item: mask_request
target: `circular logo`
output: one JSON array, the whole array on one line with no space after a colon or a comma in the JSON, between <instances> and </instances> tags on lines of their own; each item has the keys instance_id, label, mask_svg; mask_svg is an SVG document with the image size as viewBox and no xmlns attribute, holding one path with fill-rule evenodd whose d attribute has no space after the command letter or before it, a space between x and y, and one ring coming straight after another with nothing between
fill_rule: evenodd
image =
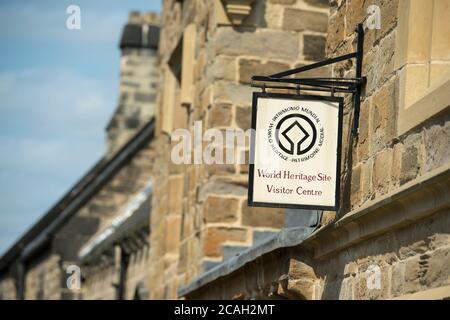
<instances>
[{"instance_id":1,"label":"circular logo","mask_svg":"<svg viewBox=\"0 0 450 320\"><path fill-rule=\"evenodd\" d=\"M283 151L291 155L301 155L311 150L317 138L317 130L313 122L307 117L301 114L290 114L283 117L277 124L275 134L275 138L278 145Z\"/></svg>"},{"instance_id":2,"label":"circular logo","mask_svg":"<svg viewBox=\"0 0 450 320\"><path fill-rule=\"evenodd\" d=\"M287 161L298 162L308 161L318 153L324 141L324 131L319 117L307 107L291 106L280 110L274 115L269 124L268 135L268 140L272 148L278 156Z\"/></svg>"}]
</instances>

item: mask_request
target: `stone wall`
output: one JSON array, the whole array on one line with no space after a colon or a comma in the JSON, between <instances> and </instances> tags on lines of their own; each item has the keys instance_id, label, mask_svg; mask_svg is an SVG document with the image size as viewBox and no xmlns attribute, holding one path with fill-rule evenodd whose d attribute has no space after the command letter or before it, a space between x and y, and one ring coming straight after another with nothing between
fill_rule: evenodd
<instances>
[{"instance_id":1,"label":"stone wall","mask_svg":"<svg viewBox=\"0 0 450 320\"><path fill-rule=\"evenodd\" d=\"M358 136L354 137L350 134L353 117L351 98L345 97L342 172L342 206L338 213L325 212L321 228L296 247L280 249L260 257L231 274L204 286L187 297L196 299L215 298L354 299L426 298L431 299L442 299L450 296L450 216L448 195L450 184L450 154L448 150L450 138L450 97L442 95L440 89L431 85L427 94L441 104L442 111L415 121L417 125L406 131L399 129L401 102L414 99L407 95L417 95L413 87L409 87L404 75L407 63L398 63L407 33L401 26L404 16L411 13L414 6L430 5L420 1L391 0L387 1L332 0L326 45L328 58L356 51L355 27L358 22L365 22L363 76L368 77L363 92ZM379 6L381 15L381 29L367 29L367 7L374 4ZM354 76L355 66L354 62L342 62L333 67L332 74L337 77ZM428 47L432 39L420 37L411 24L409 31L423 52L434 51ZM450 25L448 20L433 20L423 12L423 18L427 25ZM439 54L450 54L450 45L440 43ZM434 108L426 96L416 102L427 108ZM405 54L413 60L420 55L407 45L408 50ZM415 78L413 85L422 86L429 78ZM441 0L430 4L447 11ZM450 80L448 76L441 79L442 83ZM435 63L431 58L428 65Z\"/></svg>"},{"instance_id":2,"label":"stone wall","mask_svg":"<svg viewBox=\"0 0 450 320\"><path fill-rule=\"evenodd\" d=\"M60 256L53 254L49 254L43 256L27 268L27 272L25 278L25 299L30 300L57 300L61 298L61 289L63 277L62 276L61 263Z\"/></svg>"},{"instance_id":3,"label":"stone wall","mask_svg":"<svg viewBox=\"0 0 450 320\"><path fill-rule=\"evenodd\" d=\"M327 46L327 56L334 56L354 49L354 25L366 19L367 6L374 4L379 6L381 15L381 28L371 30L366 27L364 54L363 73L367 78L361 109L359 135L356 140L348 139L349 143L343 149L353 148L344 159L343 183L344 189L349 191L343 200L347 204L341 214L349 210L355 210L386 195L394 192L406 184L440 168L448 166L450 162L448 147L450 139L450 116L447 111L436 117L424 118L422 124L403 134L399 134L398 125L399 110L403 95L408 94L401 90L404 65L394 65L399 52L398 43L404 40L405 34L398 28L399 15L403 14L400 6L404 5L401 0L387 1L332 1ZM340 254L336 259L349 259L343 270L343 279L337 274L337 290L340 298L346 299L389 298L449 284L449 250L450 240L449 210L443 210L433 216L410 227L378 237ZM382 290L367 290L365 278L367 268L372 262L381 266L382 276ZM333 69L333 75L352 75L355 67L350 64L342 64ZM350 121L353 115L348 104L345 121ZM325 291L323 298L338 296L331 289L329 296ZM328 273L335 267L331 260ZM450 105L450 100L446 100L446 106ZM450 54L450 45L446 49ZM350 124L345 122L347 129ZM415 32L413 28L408 32Z\"/></svg>"},{"instance_id":4,"label":"stone wall","mask_svg":"<svg viewBox=\"0 0 450 320\"><path fill-rule=\"evenodd\" d=\"M105 230L120 213L133 197L144 188L157 170L154 166L152 160L156 152L155 148L147 143L128 163L79 211L78 215L86 215L90 217L95 217L99 219L99 227L97 232L94 236ZM117 284L119 268L115 262L113 252L114 248L111 246L104 250L105 252L88 263L81 265L83 274L86 284L83 284L83 299L89 299L94 298L115 299L117 290L115 284ZM141 282L147 284L147 277L148 269L142 267L143 263L147 265L147 254L139 250L130 255L130 262L127 267L126 288L125 292L127 297L132 298L137 285ZM149 249L145 244L144 248Z\"/></svg>"},{"instance_id":5,"label":"stone wall","mask_svg":"<svg viewBox=\"0 0 450 320\"><path fill-rule=\"evenodd\" d=\"M156 138L163 147L155 165L158 169L151 221L150 298L177 298L177 289L188 283L196 276L279 230L284 224L284 209L252 208L246 206L248 164L248 147L233 156L243 158L243 164L190 164L178 165L171 163L169 134L176 128L185 128L193 132L194 122L199 121L205 130L212 128L224 130L228 128L247 130L250 126L252 89L250 83L250 76L269 74L306 64L324 58L328 12L328 1L257 1L251 1L251 8L242 1L242 11L236 12L224 1L168 1L163 2L160 50L161 67L164 72L164 84L159 94L157 116L158 126ZM326 75L330 70L320 70L317 74ZM180 57L177 48L182 48ZM173 70L181 70L181 75Z\"/></svg>"},{"instance_id":6,"label":"stone wall","mask_svg":"<svg viewBox=\"0 0 450 320\"><path fill-rule=\"evenodd\" d=\"M2 277L0 280L0 300L12 300L16 299L17 295L16 290L16 285L14 279L10 277Z\"/></svg>"}]
</instances>

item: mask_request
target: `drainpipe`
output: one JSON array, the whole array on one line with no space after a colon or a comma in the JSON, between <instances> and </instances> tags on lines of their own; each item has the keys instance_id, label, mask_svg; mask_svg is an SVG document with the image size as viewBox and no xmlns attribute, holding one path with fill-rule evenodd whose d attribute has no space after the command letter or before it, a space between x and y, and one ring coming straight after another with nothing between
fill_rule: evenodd
<instances>
[{"instance_id":1,"label":"drainpipe","mask_svg":"<svg viewBox=\"0 0 450 320\"><path fill-rule=\"evenodd\" d=\"M21 261L17 263L16 272L16 287L17 289L16 294L16 298L19 300L24 300L25 298L25 268L24 263Z\"/></svg>"},{"instance_id":2,"label":"drainpipe","mask_svg":"<svg viewBox=\"0 0 450 320\"><path fill-rule=\"evenodd\" d=\"M126 291L126 277L129 259L129 254L119 245L115 245L115 258L116 268L118 275L118 279L116 285L117 292L116 297L117 300L124 300Z\"/></svg>"}]
</instances>

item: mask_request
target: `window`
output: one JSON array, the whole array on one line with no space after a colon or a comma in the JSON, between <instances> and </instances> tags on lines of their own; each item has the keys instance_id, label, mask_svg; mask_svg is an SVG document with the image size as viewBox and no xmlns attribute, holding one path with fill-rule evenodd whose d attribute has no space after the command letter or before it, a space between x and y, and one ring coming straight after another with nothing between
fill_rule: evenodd
<instances>
[{"instance_id":1,"label":"window","mask_svg":"<svg viewBox=\"0 0 450 320\"><path fill-rule=\"evenodd\" d=\"M396 69L400 70L399 95L398 136L403 134L448 108L450 104L450 44L449 40L450 28L450 2L446 0L432 0L428 1L416 0L400 0L395 61Z\"/></svg>"}]
</instances>

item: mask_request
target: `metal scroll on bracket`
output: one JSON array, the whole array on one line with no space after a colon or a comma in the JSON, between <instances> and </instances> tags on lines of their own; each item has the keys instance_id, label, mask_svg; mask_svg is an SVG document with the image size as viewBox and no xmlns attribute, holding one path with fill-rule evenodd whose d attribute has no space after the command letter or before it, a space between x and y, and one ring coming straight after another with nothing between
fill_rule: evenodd
<instances>
[{"instance_id":1,"label":"metal scroll on bracket","mask_svg":"<svg viewBox=\"0 0 450 320\"><path fill-rule=\"evenodd\" d=\"M267 76L252 76L252 87L262 88L264 92L266 88L275 89L297 90L297 93L300 94L300 90L330 92L332 96L336 93L353 93L354 115L352 129L352 134L357 135L358 131L360 108L360 101L362 86L366 83L366 78L362 76L363 45L364 41L364 30L362 24L358 24L356 28L357 38L357 47L355 52L332 58L308 65ZM333 64L346 60L352 59L356 58L356 70L354 79L350 77L340 78L286 78L292 75ZM281 83L281 85L269 85L265 83Z\"/></svg>"}]
</instances>

